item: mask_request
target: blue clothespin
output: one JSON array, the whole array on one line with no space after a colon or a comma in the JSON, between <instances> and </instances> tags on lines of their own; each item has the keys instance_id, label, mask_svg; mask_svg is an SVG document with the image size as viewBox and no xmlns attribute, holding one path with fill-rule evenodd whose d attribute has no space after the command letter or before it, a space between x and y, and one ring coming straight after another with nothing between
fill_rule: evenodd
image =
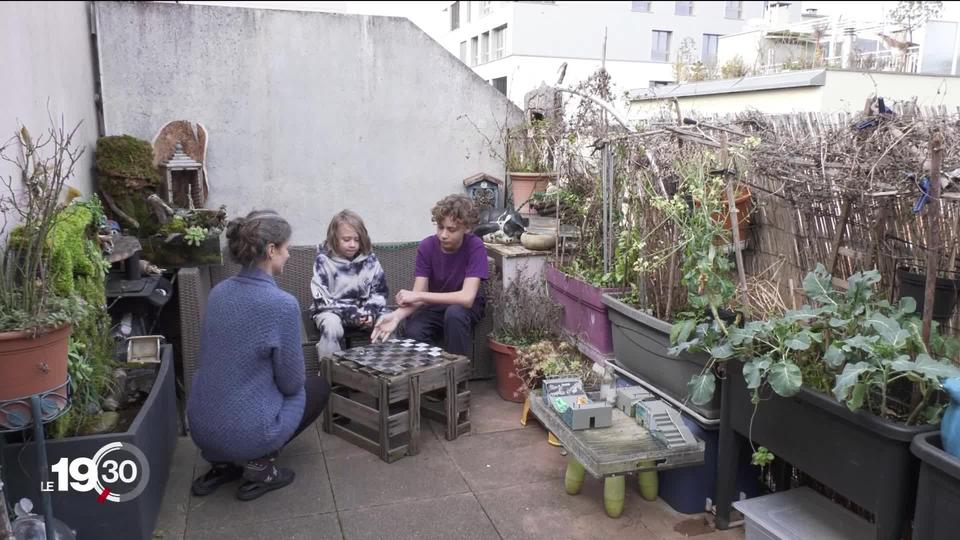
<instances>
[{"instance_id":1,"label":"blue clothespin","mask_svg":"<svg viewBox=\"0 0 960 540\"><path fill-rule=\"evenodd\" d=\"M917 214L921 212L924 206L930 202L929 192L930 186L930 181L928 176L924 176L918 184L922 193L915 203L912 209L913 213Z\"/></svg>"}]
</instances>

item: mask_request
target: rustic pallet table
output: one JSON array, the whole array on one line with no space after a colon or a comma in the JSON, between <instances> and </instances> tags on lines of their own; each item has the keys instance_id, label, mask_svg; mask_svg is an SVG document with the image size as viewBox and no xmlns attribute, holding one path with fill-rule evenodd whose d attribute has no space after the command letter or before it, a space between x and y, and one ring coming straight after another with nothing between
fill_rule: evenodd
<instances>
[{"instance_id":1,"label":"rustic pallet table","mask_svg":"<svg viewBox=\"0 0 960 540\"><path fill-rule=\"evenodd\" d=\"M623 511L625 482L624 473L638 472L641 491L646 499L656 499L656 471L687 466L703 464L705 445L703 441L677 448L670 448L655 438L633 419L614 407L612 427L573 431L543 399L540 390L536 390L530 395L531 410L544 426L557 437L569 453L565 481L566 492L572 495L578 494L582 486L586 471L597 479L604 478L604 504L607 515L614 518L619 517Z\"/></svg>"},{"instance_id":2,"label":"rustic pallet table","mask_svg":"<svg viewBox=\"0 0 960 540\"><path fill-rule=\"evenodd\" d=\"M421 416L446 424L446 439L453 440L470 430L469 411L470 393L466 385L470 372L470 359L443 351L430 365L409 368L400 373L386 373L336 356L321 358L321 373L329 382L332 389L327 407L324 412L323 429L372 452L388 463L407 455L416 455L419 451ZM383 344L365 345L366 350L375 349Z\"/></svg>"}]
</instances>

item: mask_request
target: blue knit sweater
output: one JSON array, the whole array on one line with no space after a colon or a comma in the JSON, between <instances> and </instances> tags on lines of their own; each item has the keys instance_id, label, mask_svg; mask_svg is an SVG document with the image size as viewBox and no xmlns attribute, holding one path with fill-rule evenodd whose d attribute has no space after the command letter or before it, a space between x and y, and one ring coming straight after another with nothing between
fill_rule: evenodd
<instances>
[{"instance_id":1,"label":"blue knit sweater","mask_svg":"<svg viewBox=\"0 0 960 540\"><path fill-rule=\"evenodd\" d=\"M301 346L299 305L295 298L278 287L272 277L257 268L249 268L215 286L209 295L200 340L199 364L188 399L187 410L192 438L208 461L241 461L259 458L281 448L289 439L301 421L305 405L305 368Z\"/></svg>"}]
</instances>

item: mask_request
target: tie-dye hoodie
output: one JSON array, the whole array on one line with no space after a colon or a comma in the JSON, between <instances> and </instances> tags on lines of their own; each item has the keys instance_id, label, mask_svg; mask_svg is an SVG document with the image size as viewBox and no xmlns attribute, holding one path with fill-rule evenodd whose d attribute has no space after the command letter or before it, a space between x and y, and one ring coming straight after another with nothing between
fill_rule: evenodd
<instances>
[{"instance_id":1,"label":"tie-dye hoodie","mask_svg":"<svg viewBox=\"0 0 960 540\"><path fill-rule=\"evenodd\" d=\"M337 314L346 326L359 326L361 317L369 314L374 322L386 309L386 300L389 293L383 269L374 253L364 254L358 253L352 261L341 257L325 245L320 245L318 249L311 285L313 301L312 312L316 314L324 312L332 312Z\"/></svg>"}]
</instances>

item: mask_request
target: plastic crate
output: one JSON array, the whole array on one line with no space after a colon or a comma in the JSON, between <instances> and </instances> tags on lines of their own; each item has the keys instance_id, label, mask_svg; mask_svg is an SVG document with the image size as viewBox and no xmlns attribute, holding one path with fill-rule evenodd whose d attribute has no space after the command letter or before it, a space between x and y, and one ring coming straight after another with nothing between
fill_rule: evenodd
<instances>
[{"instance_id":1,"label":"plastic crate","mask_svg":"<svg viewBox=\"0 0 960 540\"><path fill-rule=\"evenodd\" d=\"M874 527L867 521L807 487L802 487L734 503L734 507L745 515L745 540L867 540L876 538Z\"/></svg>"},{"instance_id":2,"label":"plastic crate","mask_svg":"<svg viewBox=\"0 0 960 540\"><path fill-rule=\"evenodd\" d=\"M695 437L705 443L704 460L703 465L659 471L659 496L676 511L687 514L701 513L707 510L707 500L714 500L717 476L719 445L719 432L717 427L706 428L686 415L681 415L685 423ZM737 492L747 498L754 497L760 493L759 479L760 469L750 464L751 450L744 440L738 440L741 447L737 478Z\"/></svg>"}]
</instances>

